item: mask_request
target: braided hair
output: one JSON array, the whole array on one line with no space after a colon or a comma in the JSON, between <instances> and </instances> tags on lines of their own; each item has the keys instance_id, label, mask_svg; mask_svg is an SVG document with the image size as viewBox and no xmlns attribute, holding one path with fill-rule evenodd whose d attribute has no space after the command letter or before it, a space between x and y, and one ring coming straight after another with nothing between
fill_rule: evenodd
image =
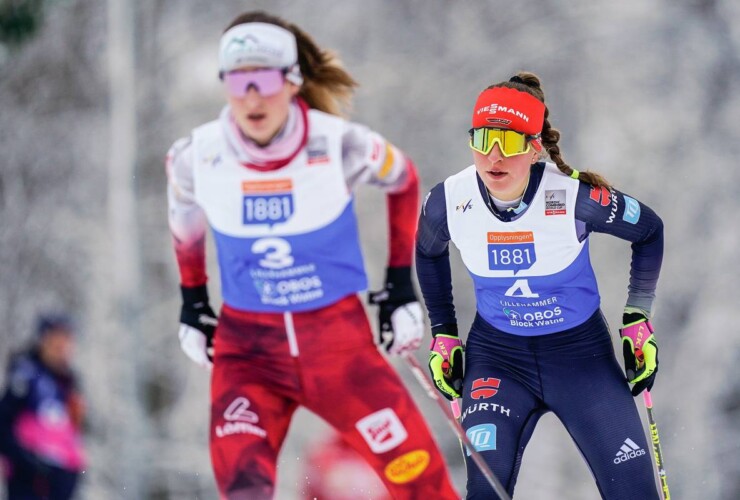
<instances>
[{"instance_id":1,"label":"braided hair","mask_svg":"<svg viewBox=\"0 0 740 500\"><path fill-rule=\"evenodd\" d=\"M603 187L610 188L608 181L599 174L589 171L580 172L572 168L562 157L558 143L560 138L560 132L551 125L549 119L549 109L545 106L544 120L541 138L544 150L562 173L596 187ZM487 88L505 87L529 93L545 104L545 96L538 76L530 72L520 71L508 81L495 84Z\"/></svg>"}]
</instances>

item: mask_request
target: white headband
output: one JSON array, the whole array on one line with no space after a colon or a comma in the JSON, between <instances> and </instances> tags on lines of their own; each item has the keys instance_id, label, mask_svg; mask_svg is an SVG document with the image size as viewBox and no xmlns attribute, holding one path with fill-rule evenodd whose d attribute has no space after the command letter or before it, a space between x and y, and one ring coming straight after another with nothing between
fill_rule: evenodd
<instances>
[{"instance_id":1,"label":"white headband","mask_svg":"<svg viewBox=\"0 0 740 500\"><path fill-rule=\"evenodd\" d=\"M290 71L286 74L287 80L299 85L303 82L297 62L297 45L295 37L291 32L279 26L269 23L251 22L234 26L224 33L220 40L219 57L220 72L227 72L245 66L252 66L286 68Z\"/></svg>"}]
</instances>

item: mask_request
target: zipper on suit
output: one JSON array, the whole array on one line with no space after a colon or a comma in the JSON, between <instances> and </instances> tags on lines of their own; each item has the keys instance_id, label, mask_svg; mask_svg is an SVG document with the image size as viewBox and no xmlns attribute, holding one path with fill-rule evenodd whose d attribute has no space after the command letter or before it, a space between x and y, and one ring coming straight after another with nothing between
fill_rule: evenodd
<instances>
[{"instance_id":1,"label":"zipper on suit","mask_svg":"<svg viewBox=\"0 0 740 500\"><path fill-rule=\"evenodd\" d=\"M292 313L288 311L283 313L286 332L289 348L290 355L293 357L298 357L299 352L296 334L294 326Z\"/></svg>"}]
</instances>

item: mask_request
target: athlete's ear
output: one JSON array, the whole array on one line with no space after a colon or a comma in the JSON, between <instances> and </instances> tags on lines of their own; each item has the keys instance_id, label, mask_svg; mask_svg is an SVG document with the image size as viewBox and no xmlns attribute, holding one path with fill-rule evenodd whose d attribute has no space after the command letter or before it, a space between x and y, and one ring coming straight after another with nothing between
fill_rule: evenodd
<instances>
[{"instance_id":1,"label":"athlete's ear","mask_svg":"<svg viewBox=\"0 0 740 500\"><path fill-rule=\"evenodd\" d=\"M295 97L300 91L301 87L291 82L286 82L286 83L289 87L290 91L290 95L291 97Z\"/></svg>"}]
</instances>

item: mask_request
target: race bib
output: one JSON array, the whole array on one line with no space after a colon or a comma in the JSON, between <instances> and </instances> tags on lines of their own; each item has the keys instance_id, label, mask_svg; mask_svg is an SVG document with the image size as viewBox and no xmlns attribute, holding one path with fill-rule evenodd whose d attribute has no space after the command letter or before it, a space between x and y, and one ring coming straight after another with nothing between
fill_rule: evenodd
<instances>
[{"instance_id":1,"label":"race bib","mask_svg":"<svg viewBox=\"0 0 740 500\"><path fill-rule=\"evenodd\" d=\"M242 221L244 225L265 224L273 225L273 224L286 222L294 213L294 204L292 179L277 179L266 181L242 181Z\"/></svg>"},{"instance_id":2,"label":"race bib","mask_svg":"<svg viewBox=\"0 0 740 500\"><path fill-rule=\"evenodd\" d=\"M514 271L514 273L531 268L536 261L536 257L533 232L529 231L521 232L487 232L487 244L489 270L506 271Z\"/></svg>"}]
</instances>

